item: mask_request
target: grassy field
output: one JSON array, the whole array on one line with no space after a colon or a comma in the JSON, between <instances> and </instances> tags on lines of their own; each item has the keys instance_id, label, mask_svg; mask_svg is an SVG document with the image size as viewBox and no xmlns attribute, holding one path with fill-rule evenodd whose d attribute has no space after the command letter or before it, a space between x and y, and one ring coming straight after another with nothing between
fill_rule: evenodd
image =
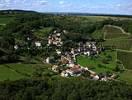
<instances>
[{"instance_id":1,"label":"grassy field","mask_svg":"<svg viewBox=\"0 0 132 100\"><path fill-rule=\"evenodd\" d=\"M51 27L47 27L49 28L43 28L39 30L34 33L36 37L41 38L45 37L46 36L51 32L53 28Z\"/></svg>"},{"instance_id":2,"label":"grassy field","mask_svg":"<svg viewBox=\"0 0 132 100\"><path fill-rule=\"evenodd\" d=\"M104 37L103 31L101 30L96 30L96 31L92 33L92 38L97 39L103 39Z\"/></svg>"},{"instance_id":3,"label":"grassy field","mask_svg":"<svg viewBox=\"0 0 132 100\"><path fill-rule=\"evenodd\" d=\"M14 17L12 16L1 16L0 14L0 25L5 25L10 22L10 21L14 19Z\"/></svg>"},{"instance_id":4,"label":"grassy field","mask_svg":"<svg viewBox=\"0 0 132 100\"><path fill-rule=\"evenodd\" d=\"M121 38L126 38L130 36L131 35L127 33L120 27L109 25L105 26L104 26L103 30L104 34L104 39L108 39Z\"/></svg>"},{"instance_id":5,"label":"grassy field","mask_svg":"<svg viewBox=\"0 0 132 100\"><path fill-rule=\"evenodd\" d=\"M132 84L132 70L127 70L122 73L118 75L120 75L120 77L118 79L122 81L124 81L128 83Z\"/></svg>"},{"instance_id":6,"label":"grassy field","mask_svg":"<svg viewBox=\"0 0 132 100\"><path fill-rule=\"evenodd\" d=\"M3 64L5 65L0 65L0 81L9 80L17 80L25 78L30 78L32 76L33 72L35 72L37 68L41 68L39 67L44 68L42 67L46 68L44 66L46 65L42 64ZM46 66L48 66L47 64Z\"/></svg>"},{"instance_id":7,"label":"grassy field","mask_svg":"<svg viewBox=\"0 0 132 100\"><path fill-rule=\"evenodd\" d=\"M78 56L77 58L77 62L81 65L85 67L87 67L93 70L98 73L110 71L114 71L112 70L115 69L116 65L117 54L116 51L107 51L105 52L100 54L97 58L93 58L84 56Z\"/></svg>"},{"instance_id":8,"label":"grassy field","mask_svg":"<svg viewBox=\"0 0 132 100\"><path fill-rule=\"evenodd\" d=\"M117 56L118 54L118 59L122 62L126 69L131 69L132 71L132 52L128 52L118 51Z\"/></svg>"}]
</instances>

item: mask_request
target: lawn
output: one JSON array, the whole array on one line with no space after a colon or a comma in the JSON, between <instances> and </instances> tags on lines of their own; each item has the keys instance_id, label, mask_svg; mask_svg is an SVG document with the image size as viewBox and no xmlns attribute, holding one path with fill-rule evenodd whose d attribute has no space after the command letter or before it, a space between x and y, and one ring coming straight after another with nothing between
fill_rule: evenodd
<instances>
[{"instance_id":1,"label":"lawn","mask_svg":"<svg viewBox=\"0 0 132 100\"><path fill-rule=\"evenodd\" d=\"M118 51L117 56L119 61L120 60L122 62L126 69L131 69L132 71L132 52L128 52Z\"/></svg>"},{"instance_id":2,"label":"lawn","mask_svg":"<svg viewBox=\"0 0 132 100\"><path fill-rule=\"evenodd\" d=\"M88 68L93 70L98 73L106 72L109 71L113 71L115 69L116 65L117 55L116 51L108 51L101 53L98 57L94 58L93 58L85 56L82 55L77 57L77 63L78 63L83 66L85 67L89 67Z\"/></svg>"}]
</instances>

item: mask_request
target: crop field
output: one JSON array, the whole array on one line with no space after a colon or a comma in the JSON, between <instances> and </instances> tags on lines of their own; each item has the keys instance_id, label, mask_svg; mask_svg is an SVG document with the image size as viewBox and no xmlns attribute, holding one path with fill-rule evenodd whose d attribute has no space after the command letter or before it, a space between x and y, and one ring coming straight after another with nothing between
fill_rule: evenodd
<instances>
[{"instance_id":1,"label":"crop field","mask_svg":"<svg viewBox=\"0 0 132 100\"><path fill-rule=\"evenodd\" d=\"M131 50L132 46L132 39L109 39L111 40L107 40L102 44L105 46L111 46L115 47L115 49L129 50Z\"/></svg>"},{"instance_id":2,"label":"crop field","mask_svg":"<svg viewBox=\"0 0 132 100\"><path fill-rule=\"evenodd\" d=\"M132 52L128 52L118 51L117 54L118 60L120 60L122 62L126 69L131 69L132 71Z\"/></svg>"},{"instance_id":3,"label":"crop field","mask_svg":"<svg viewBox=\"0 0 132 100\"><path fill-rule=\"evenodd\" d=\"M109 25L105 26L104 26L103 30L104 34L104 39L108 39L121 38L126 38L130 36L130 34L125 32L121 27L120 27Z\"/></svg>"},{"instance_id":4,"label":"crop field","mask_svg":"<svg viewBox=\"0 0 132 100\"><path fill-rule=\"evenodd\" d=\"M77 62L81 65L85 67L87 67L93 70L98 73L110 71L114 71L112 70L116 67L116 63L117 55L116 51L107 51L105 52L100 54L97 58L93 58L84 56L78 56L77 58Z\"/></svg>"},{"instance_id":5,"label":"crop field","mask_svg":"<svg viewBox=\"0 0 132 100\"><path fill-rule=\"evenodd\" d=\"M9 80L17 80L25 78L27 78L31 77L33 73L36 69L36 68L43 67L43 65L41 64L3 64L5 65L0 65L0 81Z\"/></svg>"}]
</instances>

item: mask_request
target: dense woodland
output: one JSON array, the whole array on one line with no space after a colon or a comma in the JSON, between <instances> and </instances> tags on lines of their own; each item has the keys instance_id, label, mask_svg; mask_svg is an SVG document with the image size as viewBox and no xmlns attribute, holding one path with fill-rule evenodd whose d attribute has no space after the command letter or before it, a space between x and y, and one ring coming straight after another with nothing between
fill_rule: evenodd
<instances>
[{"instance_id":1,"label":"dense woodland","mask_svg":"<svg viewBox=\"0 0 132 100\"><path fill-rule=\"evenodd\" d=\"M132 87L128 85L122 83L114 82L105 82L91 81L79 79L64 79L60 78L54 79L56 78L51 79L47 78L42 79L44 80L23 80L12 82L5 82L0 84L0 100L131 100L132 98Z\"/></svg>"},{"instance_id":2,"label":"dense woodland","mask_svg":"<svg viewBox=\"0 0 132 100\"><path fill-rule=\"evenodd\" d=\"M43 41L43 48L42 50L34 49L35 48L32 42L36 40L41 40L33 34L38 30L44 28L50 27L54 28L50 31L56 30L54 29L62 30L66 30L70 33L64 35L63 39L67 40L71 40L72 41L67 41L67 43L65 43L64 47L66 47L75 42L80 41L92 40L97 41L103 41L103 38L97 39L93 38L92 33L103 28L104 26L109 24L114 25L120 26L126 31L132 33L132 21L128 20L117 20L109 19L102 21L91 21L84 17L66 16L62 16L46 14L41 14L33 12L27 13L23 12L23 13L2 12L1 15L4 16L8 14L9 15L14 17L15 18L11 22L6 25L2 26L0 26L0 64L5 63L11 63L20 62L19 57L22 56L27 56L27 55L31 57L38 55L43 56L47 53L45 48L48 34L50 34L50 32L45 35L41 41ZM9 81L1 82L0 85L0 100L132 100L132 86L124 83L116 82L106 82L92 81L80 79L69 79L55 78L51 78L47 77L42 79L39 77L31 79L15 81L13 82ZM27 51L26 49L21 50L16 52L14 49L14 45L18 42L22 44L31 48L31 49ZM26 38L29 37L33 39L27 43L27 42Z\"/></svg>"}]
</instances>

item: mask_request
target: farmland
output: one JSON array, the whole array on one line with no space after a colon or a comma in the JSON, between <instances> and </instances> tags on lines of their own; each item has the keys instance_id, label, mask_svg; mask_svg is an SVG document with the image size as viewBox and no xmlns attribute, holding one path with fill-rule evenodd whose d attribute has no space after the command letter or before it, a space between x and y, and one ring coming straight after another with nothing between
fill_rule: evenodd
<instances>
[{"instance_id":1,"label":"farmland","mask_svg":"<svg viewBox=\"0 0 132 100\"><path fill-rule=\"evenodd\" d=\"M132 46L131 42L132 44L132 39L108 39L110 40L106 40L103 44L105 46L110 46L115 47L115 49L129 50L131 50Z\"/></svg>"},{"instance_id":2,"label":"farmland","mask_svg":"<svg viewBox=\"0 0 132 100\"><path fill-rule=\"evenodd\" d=\"M128 52L118 51L117 55L118 53L118 59L122 62L126 69L132 69L132 52Z\"/></svg>"},{"instance_id":3,"label":"farmland","mask_svg":"<svg viewBox=\"0 0 132 100\"><path fill-rule=\"evenodd\" d=\"M121 27L120 27L109 25L105 26L104 26L103 32L104 30L104 39L108 39L121 38L126 38L130 36L130 34L125 32Z\"/></svg>"}]
</instances>

